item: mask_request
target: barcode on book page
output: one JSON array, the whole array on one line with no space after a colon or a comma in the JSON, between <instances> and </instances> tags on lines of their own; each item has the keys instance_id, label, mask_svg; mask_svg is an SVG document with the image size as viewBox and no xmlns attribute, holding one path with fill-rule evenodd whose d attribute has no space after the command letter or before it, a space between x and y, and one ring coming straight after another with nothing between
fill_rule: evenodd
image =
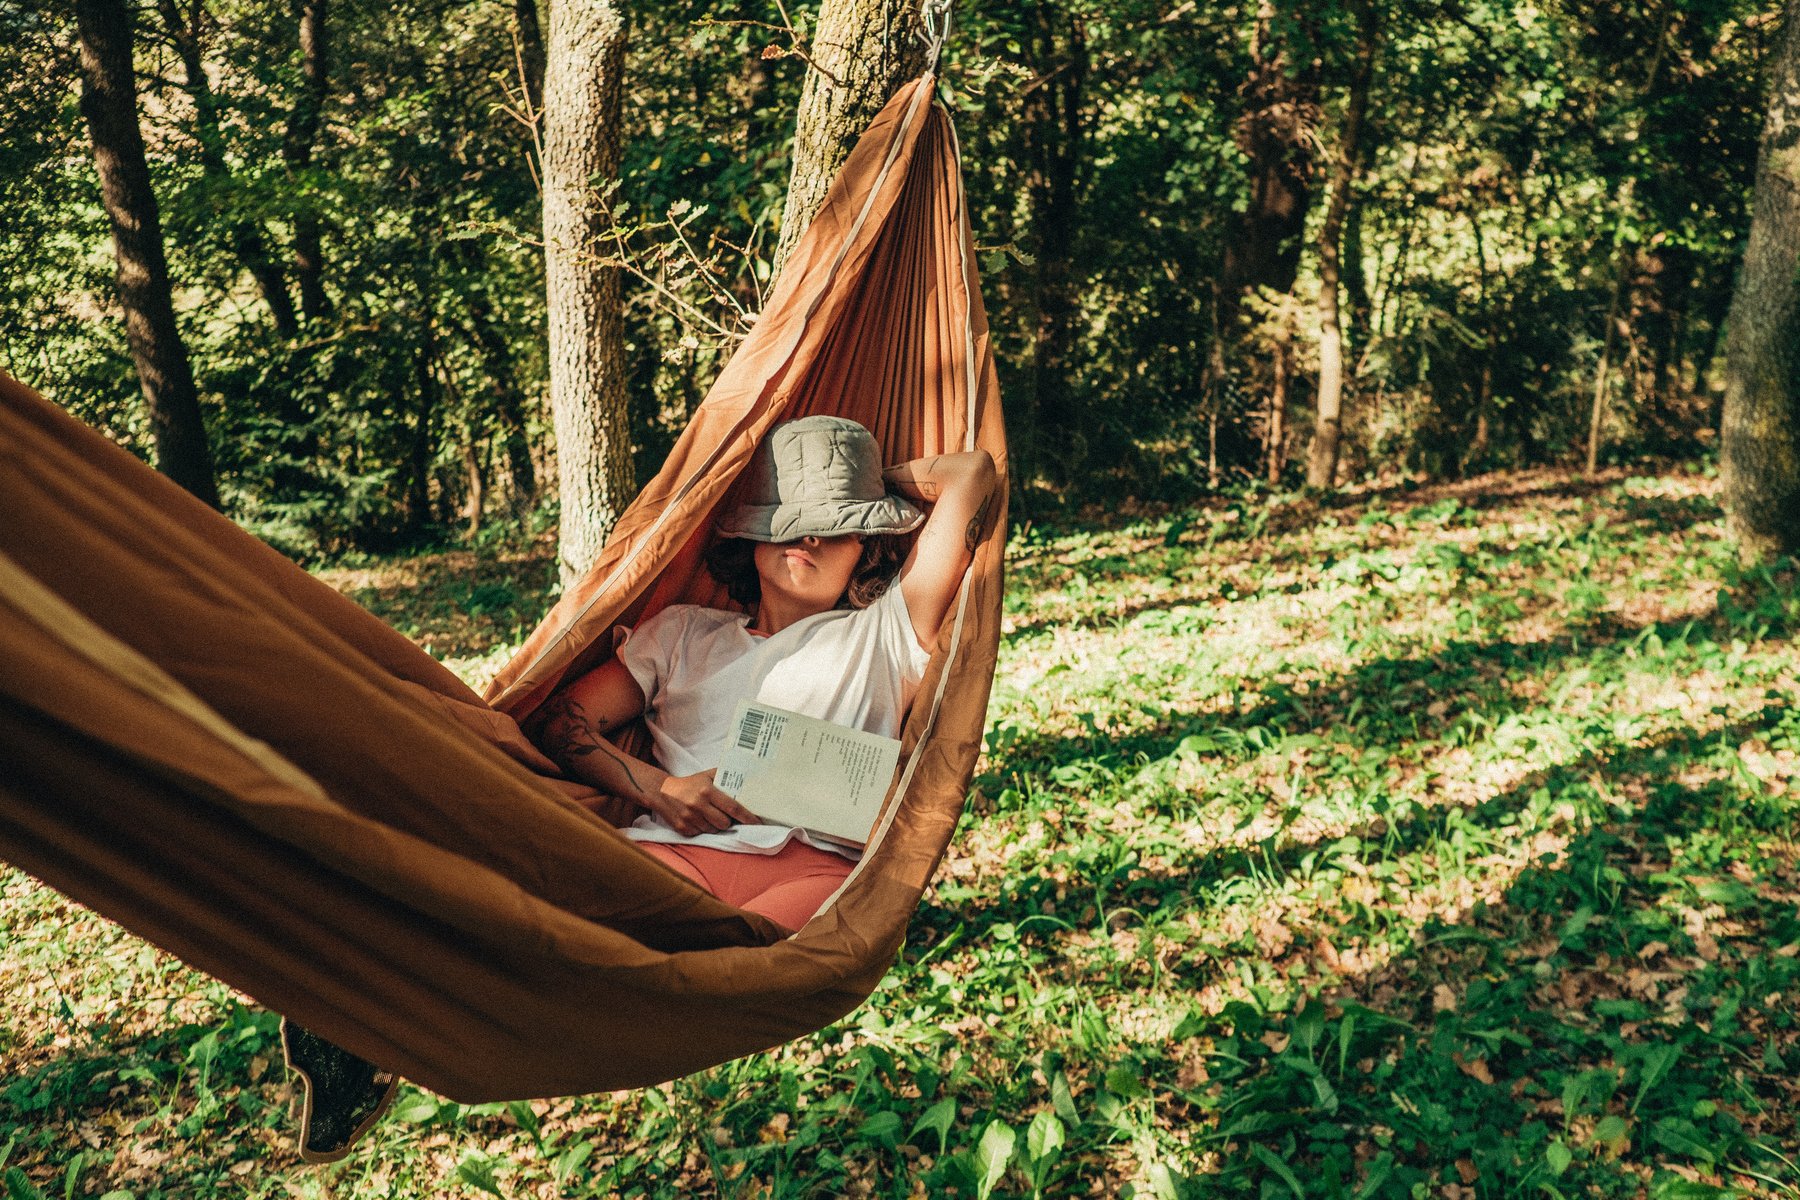
<instances>
[{"instance_id":1,"label":"barcode on book page","mask_svg":"<svg viewBox=\"0 0 1800 1200\"><path fill-rule=\"evenodd\" d=\"M763 728L767 714L762 710L752 708L744 713L738 732L737 743L739 748L753 751L757 749L757 742Z\"/></svg>"}]
</instances>

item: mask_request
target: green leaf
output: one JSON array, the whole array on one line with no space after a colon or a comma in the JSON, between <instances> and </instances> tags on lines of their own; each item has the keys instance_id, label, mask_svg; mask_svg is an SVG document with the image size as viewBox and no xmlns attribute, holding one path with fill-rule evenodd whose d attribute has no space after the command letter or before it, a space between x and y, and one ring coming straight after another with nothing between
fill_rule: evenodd
<instances>
[{"instance_id":1,"label":"green leaf","mask_svg":"<svg viewBox=\"0 0 1800 1200\"><path fill-rule=\"evenodd\" d=\"M396 1107L393 1113L394 1119L408 1123L421 1124L431 1120L439 1113L439 1102L429 1097L419 1096L401 1105Z\"/></svg>"},{"instance_id":2,"label":"green leaf","mask_svg":"<svg viewBox=\"0 0 1800 1200\"><path fill-rule=\"evenodd\" d=\"M1174 1172L1165 1164L1159 1162L1151 1165L1148 1174L1152 1194L1159 1200L1181 1200L1181 1191Z\"/></svg>"},{"instance_id":3,"label":"green leaf","mask_svg":"<svg viewBox=\"0 0 1800 1200\"><path fill-rule=\"evenodd\" d=\"M1121 1064L1108 1070L1105 1076L1105 1087L1118 1098L1127 1100L1141 1098L1149 1094L1139 1075L1137 1068L1129 1064Z\"/></svg>"},{"instance_id":4,"label":"green leaf","mask_svg":"<svg viewBox=\"0 0 1800 1200\"><path fill-rule=\"evenodd\" d=\"M1642 1078L1636 1095L1631 1105L1631 1111L1635 1113L1648 1092L1665 1077L1681 1054L1681 1047L1670 1042L1650 1046L1645 1052Z\"/></svg>"},{"instance_id":5,"label":"green leaf","mask_svg":"<svg viewBox=\"0 0 1800 1200\"><path fill-rule=\"evenodd\" d=\"M1033 1118L1027 1131L1027 1159L1033 1164L1042 1163L1056 1155L1065 1143L1065 1132L1063 1122L1051 1111L1041 1110Z\"/></svg>"},{"instance_id":6,"label":"green leaf","mask_svg":"<svg viewBox=\"0 0 1800 1200\"><path fill-rule=\"evenodd\" d=\"M87 1155L84 1150L75 1154L66 1167L63 1191L65 1200L73 1200L78 1183L85 1164Z\"/></svg>"},{"instance_id":7,"label":"green leaf","mask_svg":"<svg viewBox=\"0 0 1800 1200\"><path fill-rule=\"evenodd\" d=\"M1292 1028L1295 1043L1310 1056L1323 1034L1325 1022L1323 1005L1316 1001L1311 1001L1294 1018Z\"/></svg>"},{"instance_id":8,"label":"green leaf","mask_svg":"<svg viewBox=\"0 0 1800 1200\"><path fill-rule=\"evenodd\" d=\"M1262 1145L1253 1143L1250 1148L1252 1153L1260 1162L1285 1183L1299 1200L1305 1200L1304 1189L1290 1168Z\"/></svg>"},{"instance_id":9,"label":"green leaf","mask_svg":"<svg viewBox=\"0 0 1800 1200\"><path fill-rule=\"evenodd\" d=\"M594 1149L593 1143L584 1141L571 1146L556 1157L553 1164L553 1173L559 1188L566 1187L570 1180L592 1154Z\"/></svg>"},{"instance_id":10,"label":"green leaf","mask_svg":"<svg viewBox=\"0 0 1800 1200\"><path fill-rule=\"evenodd\" d=\"M892 1111L882 1111L872 1115L859 1126L856 1136L890 1145L896 1144L903 1123L900 1115Z\"/></svg>"},{"instance_id":11,"label":"green leaf","mask_svg":"<svg viewBox=\"0 0 1800 1200\"><path fill-rule=\"evenodd\" d=\"M482 1155L471 1153L458 1164L455 1171L455 1177L474 1187L497 1197L503 1197L503 1193L495 1176L493 1162Z\"/></svg>"},{"instance_id":12,"label":"green leaf","mask_svg":"<svg viewBox=\"0 0 1800 1200\"><path fill-rule=\"evenodd\" d=\"M975 1166L977 1174L977 1200L987 1200L1004 1175L1012 1159L1016 1142L1016 1133L1010 1126L1000 1120L994 1120L985 1128L975 1153Z\"/></svg>"},{"instance_id":13,"label":"green leaf","mask_svg":"<svg viewBox=\"0 0 1800 1200\"><path fill-rule=\"evenodd\" d=\"M1059 1070L1054 1074L1051 1085L1051 1094L1052 1104L1059 1117L1070 1126L1079 1126L1081 1120L1074 1103L1070 1086L1066 1074Z\"/></svg>"},{"instance_id":14,"label":"green leaf","mask_svg":"<svg viewBox=\"0 0 1800 1200\"><path fill-rule=\"evenodd\" d=\"M536 1138L540 1128L540 1120L529 1102L522 1101L508 1102L507 1111L517 1125Z\"/></svg>"},{"instance_id":15,"label":"green leaf","mask_svg":"<svg viewBox=\"0 0 1800 1200\"><path fill-rule=\"evenodd\" d=\"M1624 1117L1614 1114L1602 1118L1595 1127L1593 1138L1595 1142L1605 1146L1615 1153L1622 1153L1629 1143L1629 1123Z\"/></svg>"},{"instance_id":16,"label":"green leaf","mask_svg":"<svg viewBox=\"0 0 1800 1200\"><path fill-rule=\"evenodd\" d=\"M1554 1140L1545 1149L1545 1161L1553 1177L1561 1177L1571 1164L1573 1157L1572 1152L1564 1142Z\"/></svg>"},{"instance_id":17,"label":"green leaf","mask_svg":"<svg viewBox=\"0 0 1800 1200\"><path fill-rule=\"evenodd\" d=\"M908 1136L909 1141L925 1130L935 1131L938 1138L938 1151L940 1158L945 1150L947 1142L947 1132L955 1121L957 1114L957 1106L955 1100L947 1097L935 1104L923 1114Z\"/></svg>"},{"instance_id":18,"label":"green leaf","mask_svg":"<svg viewBox=\"0 0 1800 1200\"><path fill-rule=\"evenodd\" d=\"M4 1183L7 1200L44 1200L41 1192L34 1186L21 1168L15 1167L7 1169L0 1181Z\"/></svg>"},{"instance_id":19,"label":"green leaf","mask_svg":"<svg viewBox=\"0 0 1800 1200\"><path fill-rule=\"evenodd\" d=\"M1337 1111L1339 1103L1336 1091L1322 1074L1310 1076L1315 1096L1315 1107L1327 1114L1331 1114Z\"/></svg>"}]
</instances>

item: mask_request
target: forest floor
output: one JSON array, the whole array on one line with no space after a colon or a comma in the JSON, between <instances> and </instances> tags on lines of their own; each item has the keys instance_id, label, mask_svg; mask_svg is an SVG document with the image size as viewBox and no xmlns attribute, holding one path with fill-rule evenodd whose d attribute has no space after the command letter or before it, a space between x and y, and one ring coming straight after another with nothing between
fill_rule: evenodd
<instances>
[{"instance_id":1,"label":"forest floor","mask_svg":"<svg viewBox=\"0 0 1800 1200\"><path fill-rule=\"evenodd\" d=\"M1794 816L1800 804L1800 581L1793 570L1740 572L1722 544L1714 479L1679 469L1640 475L1497 474L1451 486L1366 492L1329 507L1282 497L1014 532L1000 665L968 817L891 973L867 1004L818 1036L653 1089L548 1102L467 1107L409 1088L360 1154L333 1168L302 1168L294 1157L273 1017L17 873L0 873L0 1196L59 1197L1065 1196L1237 1197L1800 1196L1800 877ZM477 682L495 671L547 602L548 557L455 553L323 574Z\"/></svg>"}]
</instances>

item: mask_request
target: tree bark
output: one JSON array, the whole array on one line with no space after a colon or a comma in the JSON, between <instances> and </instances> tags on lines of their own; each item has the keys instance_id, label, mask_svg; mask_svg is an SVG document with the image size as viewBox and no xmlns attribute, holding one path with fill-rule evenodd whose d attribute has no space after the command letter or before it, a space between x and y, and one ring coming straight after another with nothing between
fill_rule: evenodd
<instances>
[{"instance_id":1,"label":"tree bark","mask_svg":"<svg viewBox=\"0 0 1800 1200\"><path fill-rule=\"evenodd\" d=\"M634 483L629 432L621 284L618 269L598 262L610 220L604 197L592 186L617 179L621 152L620 117L626 30L623 14L611 0L555 0L550 9L546 70L543 192L548 310L550 397L556 439L560 496L559 571L567 588L596 560L608 532L630 498Z\"/></svg>"},{"instance_id":2,"label":"tree bark","mask_svg":"<svg viewBox=\"0 0 1800 1200\"><path fill-rule=\"evenodd\" d=\"M545 50L541 33L537 0L514 0L515 23L519 42L519 56L526 99L532 112L539 112L542 106L545 65Z\"/></svg>"},{"instance_id":3,"label":"tree bark","mask_svg":"<svg viewBox=\"0 0 1800 1200\"><path fill-rule=\"evenodd\" d=\"M232 175L223 152L223 134L219 125L216 100L205 68L200 43L201 4L196 0L187 14L181 13L175 0L157 0L166 29L183 64L187 90L194 105L201 171L208 179L224 182ZM268 239L254 221L236 216L228 217L227 238L233 253L252 277L269 308L278 335L291 340L298 334L295 309L282 271L268 251Z\"/></svg>"},{"instance_id":4,"label":"tree bark","mask_svg":"<svg viewBox=\"0 0 1800 1200\"><path fill-rule=\"evenodd\" d=\"M1372 8L1367 2L1354 5L1359 29L1355 65L1350 84L1339 149L1319 241L1320 288L1318 301L1320 369L1315 427L1308 467L1307 485L1316 488L1333 488L1339 458L1345 373L1345 357L1340 312L1341 247L1343 226L1360 166L1360 140L1368 103L1378 33Z\"/></svg>"},{"instance_id":5,"label":"tree bark","mask_svg":"<svg viewBox=\"0 0 1800 1200\"><path fill-rule=\"evenodd\" d=\"M283 156L291 177L301 177L310 169L319 133L326 96L329 65L327 0L299 0L299 41L302 58L302 82L284 134ZM314 198L304 195L294 218L294 270L300 293L301 311L308 322L318 321L330 313L330 302L323 285L324 269L321 224Z\"/></svg>"},{"instance_id":6,"label":"tree bark","mask_svg":"<svg viewBox=\"0 0 1800 1200\"><path fill-rule=\"evenodd\" d=\"M1241 89L1245 107L1235 126L1235 140L1249 160L1250 192L1247 205L1225 250L1223 272L1228 310L1222 318L1229 331L1241 293L1256 287L1267 287L1284 294L1292 289L1298 269L1313 177L1313 133L1318 121L1318 82L1310 66L1295 70L1277 31L1277 7L1273 0L1263 0L1258 10L1250 73Z\"/></svg>"},{"instance_id":7,"label":"tree bark","mask_svg":"<svg viewBox=\"0 0 1800 1200\"><path fill-rule=\"evenodd\" d=\"M1615 336L1620 326L1619 313L1626 268L1621 254L1607 312L1601 355L1597 367L1590 412L1590 426L1586 450L1585 473L1590 476L1596 474L1606 407L1606 396Z\"/></svg>"},{"instance_id":8,"label":"tree bark","mask_svg":"<svg viewBox=\"0 0 1800 1200\"><path fill-rule=\"evenodd\" d=\"M1069 379L1079 315L1073 265L1078 223L1078 191L1084 143L1083 98L1088 66L1083 20L1055 5L1040 5L1033 14L1033 67L1038 73L1024 100L1022 120L1026 144L1027 180L1035 260L1032 295L1035 318L1032 349L1031 444L1024 447L1021 479L1029 479L1053 464L1064 481L1081 468L1086 446ZM1055 457L1042 452L1052 438L1063 450ZM1215 405L1210 414L1215 435L1218 409Z\"/></svg>"},{"instance_id":9,"label":"tree bark","mask_svg":"<svg viewBox=\"0 0 1800 1200\"><path fill-rule=\"evenodd\" d=\"M437 433L435 421L440 399L440 389L437 374L436 315L431 310L429 297L421 297L421 303L425 308L425 320L414 360L417 401L409 448L409 471L407 495L408 527L416 537L429 524L432 516L430 485Z\"/></svg>"},{"instance_id":10,"label":"tree bark","mask_svg":"<svg viewBox=\"0 0 1800 1200\"><path fill-rule=\"evenodd\" d=\"M176 321L158 210L152 187L137 111L133 62L131 9L125 0L76 0L82 78L81 108L90 130L103 201L111 226L117 266L117 289L125 315L127 338L148 411L158 468L203 501L217 508L219 502L213 464L191 367Z\"/></svg>"},{"instance_id":11,"label":"tree bark","mask_svg":"<svg viewBox=\"0 0 1800 1200\"><path fill-rule=\"evenodd\" d=\"M1268 417L1265 426L1265 457L1267 482L1278 486L1286 466L1287 426L1286 422L1292 361L1290 325L1284 320L1275 348Z\"/></svg>"},{"instance_id":12,"label":"tree bark","mask_svg":"<svg viewBox=\"0 0 1800 1200\"><path fill-rule=\"evenodd\" d=\"M1728 319L1726 389L1722 422L1721 466L1728 532L1746 559L1757 560L1800 550L1800 0L1788 0L1772 71L1772 90L1758 158L1751 224L1743 264Z\"/></svg>"},{"instance_id":13,"label":"tree bark","mask_svg":"<svg viewBox=\"0 0 1800 1200\"><path fill-rule=\"evenodd\" d=\"M919 27L914 0L823 0L809 51L811 59L798 109L789 188L773 267L777 275L822 202L830 184L858 137L899 86L922 73L926 64L925 46L915 34Z\"/></svg>"}]
</instances>

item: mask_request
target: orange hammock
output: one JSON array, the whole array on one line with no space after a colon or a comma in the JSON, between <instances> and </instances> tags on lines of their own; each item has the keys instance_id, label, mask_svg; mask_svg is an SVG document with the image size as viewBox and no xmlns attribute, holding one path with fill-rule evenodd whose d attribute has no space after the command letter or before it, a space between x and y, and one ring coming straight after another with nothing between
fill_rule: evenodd
<instances>
[{"instance_id":1,"label":"orange hammock","mask_svg":"<svg viewBox=\"0 0 1800 1200\"><path fill-rule=\"evenodd\" d=\"M0 857L356 1053L463 1102L589 1092L656 1083L814 1031L858 1005L886 970L958 819L979 746L998 640L1004 512L979 548L904 729L902 765L867 853L832 903L795 936L716 899L635 849L595 812L623 821L618 803L560 776L519 730L557 686L610 654L610 632L672 602L721 601L699 562L713 520L759 441L777 421L821 411L853 417L872 428L889 462L973 446L988 449L1006 476L1005 441L951 123L926 76L902 89L860 140L766 307L657 476L622 517L598 564L551 612L483 700L412 643L17 382L0 375Z\"/></svg>"}]
</instances>

